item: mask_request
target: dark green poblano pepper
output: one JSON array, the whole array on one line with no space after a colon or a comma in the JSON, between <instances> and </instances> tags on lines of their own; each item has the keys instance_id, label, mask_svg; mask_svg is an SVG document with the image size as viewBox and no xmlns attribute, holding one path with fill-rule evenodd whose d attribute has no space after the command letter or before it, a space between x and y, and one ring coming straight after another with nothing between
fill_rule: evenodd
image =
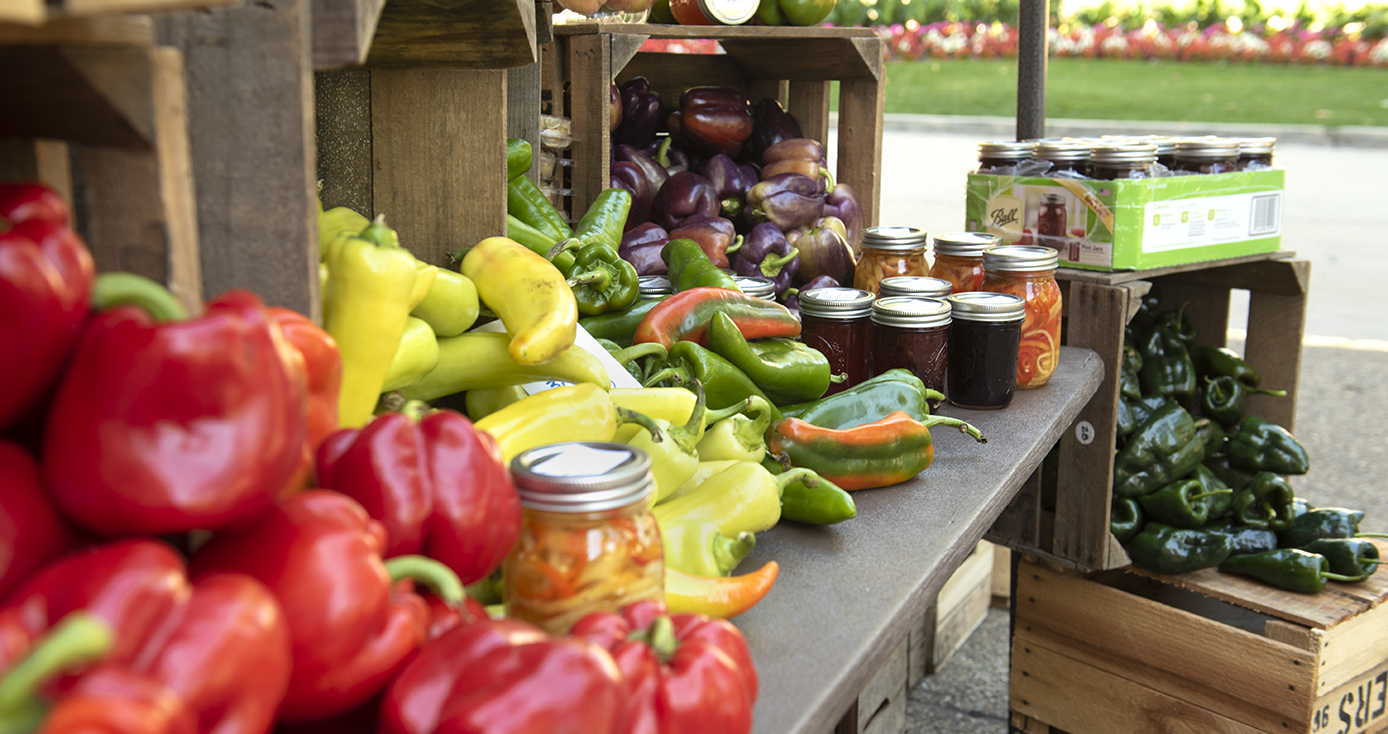
<instances>
[{"instance_id":1,"label":"dark green poblano pepper","mask_svg":"<svg viewBox=\"0 0 1388 734\"><path fill-rule=\"evenodd\" d=\"M1114 476L1114 495L1120 497L1140 497L1188 474L1200 463L1204 455L1204 447L1196 433L1195 422L1183 408L1173 402L1162 405L1129 439L1128 443L1115 459Z\"/></svg>"},{"instance_id":2,"label":"dark green poblano pepper","mask_svg":"<svg viewBox=\"0 0 1388 734\"><path fill-rule=\"evenodd\" d=\"M1133 538L1127 549L1134 564L1142 568L1162 573L1175 574L1191 572L1220 565L1229 558L1232 550L1230 539L1222 534L1190 529L1179 529L1160 523L1148 523L1144 529Z\"/></svg>"},{"instance_id":3,"label":"dark green poblano pepper","mask_svg":"<svg viewBox=\"0 0 1388 734\"><path fill-rule=\"evenodd\" d=\"M1229 376L1234 378L1247 387L1255 388L1260 385L1261 377L1258 371L1231 350L1206 346L1194 346L1190 351L1197 374L1203 377Z\"/></svg>"},{"instance_id":4,"label":"dark green poblano pepper","mask_svg":"<svg viewBox=\"0 0 1388 734\"><path fill-rule=\"evenodd\" d=\"M1226 438L1225 432L1220 424L1205 417L1196 420L1196 433L1204 448L1203 457L1211 457L1223 452Z\"/></svg>"},{"instance_id":5,"label":"dark green poblano pepper","mask_svg":"<svg viewBox=\"0 0 1388 734\"><path fill-rule=\"evenodd\" d=\"M1141 508L1137 499L1116 497L1112 501L1110 527L1110 531L1120 543L1126 543L1141 531L1145 522Z\"/></svg>"},{"instance_id":6,"label":"dark green poblano pepper","mask_svg":"<svg viewBox=\"0 0 1388 734\"><path fill-rule=\"evenodd\" d=\"M1251 576L1280 589L1302 593L1313 594L1322 590L1327 580L1348 581L1361 580L1356 577L1332 573L1328 569L1329 563L1324 556L1294 548L1281 548L1259 553L1231 556L1220 564L1220 571Z\"/></svg>"},{"instance_id":7,"label":"dark green poblano pepper","mask_svg":"<svg viewBox=\"0 0 1388 734\"><path fill-rule=\"evenodd\" d=\"M1207 523L1202 529L1208 532L1223 534L1229 537L1231 542L1231 553L1235 555L1263 552L1278 547L1277 535L1269 529L1235 524L1232 518L1223 518Z\"/></svg>"},{"instance_id":8,"label":"dark green poblano pepper","mask_svg":"<svg viewBox=\"0 0 1388 734\"><path fill-rule=\"evenodd\" d=\"M1329 570L1334 573L1357 578L1362 581L1374 573L1382 563L1378 547L1371 541L1361 538L1327 538L1313 541L1301 547L1303 550L1323 556L1327 559Z\"/></svg>"},{"instance_id":9,"label":"dark green poblano pepper","mask_svg":"<svg viewBox=\"0 0 1388 734\"><path fill-rule=\"evenodd\" d=\"M1237 432L1232 435L1227 453L1233 467L1250 471L1268 471L1286 475L1304 475L1309 469L1309 459L1303 446L1284 428L1255 416L1247 416L1239 425Z\"/></svg>"},{"instance_id":10,"label":"dark green poblano pepper","mask_svg":"<svg viewBox=\"0 0 1388 734\"><path fill-rule=\"evenodd\" d=\"M1294 490L1283 476L1269 472L1260 472L1234 494L1232 511L1236 520L1242 524L1258 527L1265 527L1279 532L1289 529L1294 521L1292 507L1295 496Z\"/></svg>"},{"instance_id":11,"label":"dark green poblano pepper","mask_svg":"<svg viewBox=\"0 0 1388 734\"><path fill-rule=\"evenodd\" d=\"M930 415L929 400L942 401L945 396L939 392L926 388L923 382L908 370L898 368L890 370L833 395L814 401L781 406L781 411L785 417L795 417L817 426L834 429L845 429L877 421L896 411L904 411L914 419L922 421Z\"/></svg>"},{"instance_id":12,"label":"dark green poblano pepper","mask_svg":"<svg viewBox=\"0 0 1388 734\"><path fill-rule=\"evenodd\" d=\"M1198 335L1193 320L1185 315L1186 303L1178 310L1167 310L1157 314L1155 321L1156 326L1163 327L1167 329L1188 348L1193 346Z\"/></svg>"},{"instance_id":13,"label":"dark green poblano pepper","mask_svg":"<svg viewBox=\"0 0 1388 734\"><path fill-rule=\"evenodd\" d=\"M1359 526L1364 517L1363 511L1332 507L1324 507L1310 510L1294 518L1288 527L1279 532L1279 544L1285 547L1300 547L1319 539L1331 538L1388 537L1381 534L1359 532Z\"/></svg>"},{"instance_id":14,"label":"dark green poblano pepper","mask_svg":"<svg viewBox=\"0 0 1388 734\"><path fill-rule=\"evenodd\" d=\"M1146 395L1159 395L1180 400L1190 400L1195 396L1197 387L1194 369L1185 343L1168 328L1158 324L1140 341L1139 350L1143 359L1143 366L1139 374L1142 393Z\"/></svg>"},{"instance_id":15,"label":"dark green poblano pepper","mask_svg":"<svg viewBox=\"0 0 1388 734\"><path fill-rule=\"evenodd\" d=\"M1221 376L1212 379L1206 376L1200 403L1201 414L1226 427L1231 427L1237 424L1244 418L1248 395L1253 393L1284 397L1287 393L1281 390L1266 390L1246 387L1232 376Z\"/></svg>"},{"instance_id":16,"label":"dark green poblano pepper","mask_svg":"<svg viewBox=\"0 0 1388 734\"><path fill-rule=\"evenodd\" d=\"M1200 482L1202 493L1208 494L1207 503L1209 507L1208 517L1212 520L1221 517L1227 513L1233 502L1233 492L1223 492L1232 489L1219 478L1207 465L1201 464L1186 478Z\"/></svg>"},{"instance_id":17,"label":"dark green poblano pepper","mask_svg":"<svg viewBox=\"0 0 1388 734\"><path fill-rule=\"evenodd\" d=\"M1187 479L1173 482L1155 491L1138 498L1146 517L1152 520L1179 528L1194 529L1203 526L1209 519L1210 506L1207 500L1212 496L1230 494L1233 490L1225 489L1206 492L1198 479Z\"/></svg>"},{"instance_id":18,"label":"dark green poblano pepper","mask_svg":"<svg viewBox=\"0 0 1388 734\"><path fill-rule=\"evenodd\" d=\"M1237 490L1246 484L1254 476L1254 472L1246 472L1232 467L1227 453L1206 457L1202 463L1206 468L1210 469L1218 479L1231 488Z\"/></svg>"}]
</instances>

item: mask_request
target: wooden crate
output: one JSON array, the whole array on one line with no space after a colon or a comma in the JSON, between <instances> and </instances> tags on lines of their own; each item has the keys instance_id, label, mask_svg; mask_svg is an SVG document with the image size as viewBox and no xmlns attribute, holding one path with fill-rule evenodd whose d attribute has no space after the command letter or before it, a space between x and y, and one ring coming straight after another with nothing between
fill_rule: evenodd
<instances>
[{"instance_id":1,"label":"wooden crate","mask_svg":"<svg viewBox=\"0 0 1388 734\"><path fill-rule=\"evenodd\" d=\"M1251 579L1208 570L1177 576L1121 571L1102 572L1089 577L1029 559L1019 565L1011 659L1010 707L1030 722L1016 728L1027 732L1062 731L1074 734L1151 731L1249 734L1259 732L1363 734L1388 730L1388 594L1388 574L1380 573L1361 584L1330 584L1321 594L1309 595L1281 591Z\"/></svg>"},{"instance_id":2,"label":"wooden crate","mask_svg":"<svg viewBox=\"0 0 1388 734\"><path fill-rule=\"evenodd\" d=\"M904 731L906 723L906 703L909 689L908 685L909 639L904 637L893 650L891 654L864 687L852 709L830 730L830 734L899 734Z\"/></svg>"},{"instance_id":3,"label":"wooden crate","mask_svg":"<svg viewBox=\"0 0 1388 734\"><path fill-rule=\"evenodd\" d=\"M984 620L992 598L992 578L994 566L994 545L986 541L980 541L973 552L960 566L941 589L935 600L909 632L908 688L913 689L925 676L936 673L963 645Z\"/></svg>"},{"instance_id":4,"label":"wooden crate","mask_svg":"<svg viewBox=\"0 0 1388 734\"><path fill-rule=\"evenodd\" d=\"M872 30L860 28L775 28L755 26L692 27L588 22L556 25L554 47L546 53L545 88L558 116L572 118L575 141L569 151L573 162L570 211L581 215L601 190L609 187L611 155L609 85L614 79L619 84L635 76L645 76L669 106L677 104L683 89L704 84L741 89L753 101L766 97L777 98L796 117L806 137L828 141L831 81L840 82L837 180L851 185L861 198L867 226L878 223L884 94L883 42ZM717 39L727 53L704 55L638 52L642 44L648 39Z\"/></svg>"},{"instance_id":5,"label":"wooden crate","mask_svg":"<svg viewBox=\"0 0 1388 734\"><path fill-rule=\"evenodd\" d=\"M1250 396L1248 411L1293 430L1310 271L1310 261L1294 259L1292 251L1148 270L1105 273L1064 269L1056 271L1062 290L1068 345L1095 349L1105 361L1104 383L1059 443L1059 469L1054 511L1042 507L1040 473L1028 482L985 537L991 541L1082 571L1114 569L1130 563L1126 553L1109 532L1109 522L1124 325L1135 315L1139 300L1155 284L1160 288L1164 309L1187 303L1186 314L1195 320L1200 345L1225 346L1231 289L1251 291L1244 357L1262 372L1264 387L1287 390L1288 397Z\"/></svg>"},{"instance_id":6,"label":"wooden crate","mask_svg":"<svg viewBox=\"0 0 1388 734\"><path fill-rule=\"evenodd\" d=\"M232 4L240 4L241 0L56 0L0 0L0 24L7 23L30 26L41 26L52 21L64 21L68 19L116 15L121 14L203 9Z\"/></svg>"},{"instance_id":7,"label":"wooden crate","mask_svg":"<svg viewBox=\"0 0 1388 734\"><path fill-rule=\"evenodd\" d=\"M994 562L991 581L991 606L1008 610L1010 606L1011 567L1012 551L1007 548L994 545Z\"/></svg>"}]
</instances>

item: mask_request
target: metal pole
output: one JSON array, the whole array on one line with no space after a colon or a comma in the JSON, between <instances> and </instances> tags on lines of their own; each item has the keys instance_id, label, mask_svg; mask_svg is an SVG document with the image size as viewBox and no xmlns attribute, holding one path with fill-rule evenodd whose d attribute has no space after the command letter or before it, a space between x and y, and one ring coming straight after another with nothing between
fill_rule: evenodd
<instances>
[{"instance_id":1,"label":"metal pole","mask_svg":"<svg viewBox=\"0 0 1388 734\"><path fill-rule=\"evenodd\" d=\"M1048 13L1048 0L1021 0L1019 7L1017 114L1016 139L1021 140L1045 137L1045 87L1048 57L1047 49Z\"/></svg>"}]
</instances>

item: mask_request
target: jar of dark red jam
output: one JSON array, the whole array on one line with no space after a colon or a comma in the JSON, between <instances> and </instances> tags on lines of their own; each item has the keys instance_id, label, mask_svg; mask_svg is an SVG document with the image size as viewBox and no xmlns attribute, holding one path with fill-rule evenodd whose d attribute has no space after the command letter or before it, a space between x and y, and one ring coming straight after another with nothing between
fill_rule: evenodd
<instances>
[{"instance_id":1,"label":"jar of dark red jam","mask_svg":"<svg viewBox=\"0 0 1388 734\"><path fill-rule=\"evenodd\" d=\"M1091 178L1109 180L1146 178L1150 176L1152 164L1156 162L1158 147L1151 143L1124 143L1096 146L1091 151Z\"/></svg>"},{"instance_id":2,"label":"jar of dark red jam","mask_svg":"<svg viewBox=\"0 0 1388 734\"><path fill-rule=\"evenodd\" d=\"M1157 146L1157 163L1168 169L1174 169L1175 165L1175 156L1176 146L1178 139L1167 136L1155 136L1148 136L1143 140Z\"/></svg>"},{"instance_id":3,"label":"jar of dark red jam","mask_svg":"<svg viewBox=\"0 0 1388 734\"><path fill-rule=\"evenodd\" d=\"M872 307L872 367L875 375L899 368L908 370L922 380L927 388L943 393L946 388L947 349L950 320L950 305L944 300L925 298L893 297L876 299ZM940 401L930 401L932 409Z\"/></svg>"},{"instance_id":4,"label":"jar of dark red jam","mask_svg":"<svg viewBox=\"0 0 1388 734\"><path fill-rule=\"evenodd\" d=\"M1258 137L1256 138L1239 138L1240 148L1238 163L1239 170L1246 170L1250 168L1259 168L1272 167L1276 141L1276 137Z\"/></svg>"},{"instance_id":5,"label":"jar of dark red jam","mask_svg":"<svg viewBox=\"0 0 1388 734\"><path fill-rule=\"evenodd\" d=\"M935 235L933 245L934 259L929 276L948 281L952 284L952 293L979 290L983 279L983 250L1002 244L998 235L979 232L957 232Z\"/></svg>"},{"instance_id":6,"label":"jar of dark red jam","mask_svg":"<svg viewBox=\"0 0 1388 734\"><path fill-rule=\"evenodd\" d=\"M969 409L999 409L1007 407L1015 395L1018 351L1026 303L1020 298L1009 294L982 292L969 292L950 296L948 300L952 308L949 340L947 396L952 404Z\"/></svg>"},{"instance_id":7,"label":"jar of dark red jam","mask_svg":"<svg viewBox=\"0 0 1388 734\"><path fill-rule=\"evenodd\" d=\"M839 383L831 383L825 395L832 395L865 381L871 376L872 305L876 297L871 293L860 289L835 287L802 291L799 295L802 330L800 340L825 355L834 374L845 374L848 379Z\"/></svg>"},{"instance_id":8,"label":"jar of dark red jam","mask_svg":"<svg viewBox=\"0 0 1388 734\"><path fill-rule=\"evenodd\" d=\"M1238 170L1238 162L1240 155L1240 144L1238 140L1211 137L1177 141L1175 159L1175 169L1203 174L1214 174L1230 172Z\"/></svg>"},{"instance_id":9,"label":"jar of dark red jam","mask_svg":"<svg viewBox=\"0 0 1388 734\"><path fill-rule=\"evenodd\" d=\"M950 281L926 276L899 276L884 279L880 282L878 297L883 298L899 296L943 299L952 293L953 285Z\"/></svg>"},{"instance_id":10,"label":"jar of dark red jam","mask_svg":"<svg viewBox=\"0 0 1388 734\"><path fill-rule=\"evenodd\" d=\"M1032 154L1032 142L1003 141L979 143L978 158L979 162L978 174L989 174L1000 168L1012 168L1022 161L1029 160Z\"/></svg>"},{"instance_id":11,"label":"jar of dark red jam","mask_svg":"<svg viewBox=\"0 0 1388 734\"><path fill-rule=\"evenodd\" d=\"M1064 172L1087 174L1090 152L1090 147L1082 142L1067 140L1039 140L1033 145L1032 156L1034 160L1051 162L1051 173Z\"/></svg>"}]
</instances>

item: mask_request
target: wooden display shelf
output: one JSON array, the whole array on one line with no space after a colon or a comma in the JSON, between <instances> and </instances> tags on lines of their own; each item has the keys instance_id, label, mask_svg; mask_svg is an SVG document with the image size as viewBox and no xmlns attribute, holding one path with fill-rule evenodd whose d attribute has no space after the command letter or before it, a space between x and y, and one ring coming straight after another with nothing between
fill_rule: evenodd
<instances>
[{"instance_id":1,"label":"wooden display shelf","mask_svg":"<svg viewBox=\"0 0 1388 734\"><path fill-rule=\"evenodd\" d=\"M537 60L537 19L542 11L547 21L549 4L526 0L312 0L314 70L328 70L365 64L378 68L444 68L499 69L529 65Z\"/></svg>"},{"instance_id":2,"label":"wooden display shelf","mask_svg":"<svg viewBox=\"0 0 1388 734\"><path fill-rule=\"evenodd\" d=\"M1108 572L1088 578L1027 559L1019 564L1011 661L1010 696L1014 727L1029 733L1107 734L1116 731L1278 732L1363 734L1388 730L1388 577L1380 573L1359 584L1330 583L1322 593L1311 595L1282 591L1251 579L1208 570L1176 576L1146 573ZM1387 555L1388 544L1376 541Z\"/></svg>"},{"instance_id":3,"label":"wooden display shelf","mask_svg":"<svg viewBox=\"0 0 1388 734\"><path fill-rule=\"evenodd\" d=\"M1293 430L1311 263L1294 259L1292 251L1275 253L1150 270L1103 273L1066 269L1056 271L1062 289L1068 345L1095 349L1105 360L1105 378L1098 392L1060 442L1060 458L1054 511L1042 507L1039 476L1028 484L990 532L988 539L1068 567L1086 571L1113 569L1129 564L1129 557L1108 531L1124 327L1135 315L1140 298L1155 284L1160 290L1164 308L1177 308L1183 303L1198 329L1198 344L1225 347L1231 289L1251 291L1244 357L1261 371L1264 387L1287 390L1287 397L1249 396L1248 411Z\"/></svg>"},{"instance_id":4,"label":"wooden display shelf","mask_svg":"<svg viewBox=\"0 0 1388 734\"><path fill-rule=\"evenodd\" d=\"M0 25L9 23L31 26L41 26L50 22L79 17L98 16L109 16L122 14L204 9L226 5L239 4L242 0L0 0Z\"/></svg>"},{"instance_id":5,"label":"wooden display shelf","mask_svg":"<svg viewBox=\"0 0 1388 734\"><path fill-rule=\"evenodd\" d=\"M737 88L753 101L766 97L777 98L797 120L805 136L828 142L831 81L840 82L837 180L852 185L861 200L867 225L876 225L879 211L884 93L883 42L872 30L863 28L806 28L743 26L691 27L666 25L583 22L555 26L555 46L546 58L545 86L556 107L555 115L572 119L574 142L570 150L573 163L571 211L581 215L601 190L609 187L611 153L609 84L644 75L668 105L675 105L685 88L707 84ZM638 52L647 39L717 39L727 54L705 55ZM566 89L570 103L563 107Z\"/></svg>"}]
</instances>

